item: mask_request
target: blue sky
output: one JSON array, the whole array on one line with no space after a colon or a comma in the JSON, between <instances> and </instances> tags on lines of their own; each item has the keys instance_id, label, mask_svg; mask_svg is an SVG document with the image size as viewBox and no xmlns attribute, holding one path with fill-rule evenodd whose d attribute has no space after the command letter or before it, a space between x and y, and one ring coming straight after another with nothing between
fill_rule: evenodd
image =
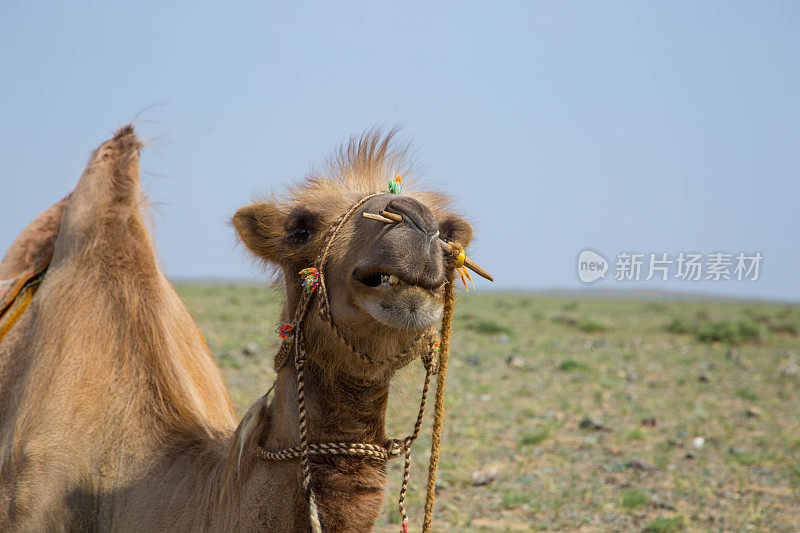
<instances>
[{"instance_id":1,"label":"blue sky","mask_svg":"<svg viewBox=\"0 0 800 533\"><path fill-rule=\"evenodd\" d=\"M138 130L150 144L142 156L143 184L154 204L155 233L165 271L176 278L256 278L264 275L246 256L226 222L236 209L256 196L299 178L349 136L373 125L403 125L403 137L412 142L426 180L451 192L477 229L471 255L494 274L499 288L580 287L575 260L584 247L598 251L613 262L608 276L591 287L672 290L800 300L800 209L800 4L789 2L713 2L325 3L228 3L214 7L188 2L116 2L44 3L6 1L0 7L0 181L4 198L0 212L0 248L4 249L37 213L59 199L76 183L91 150L118 127L138 115ZM760 252L764 258L757 282L614 282L613 261L620 251L676 255L680 252Z\"/></svg>"}]
</instances>

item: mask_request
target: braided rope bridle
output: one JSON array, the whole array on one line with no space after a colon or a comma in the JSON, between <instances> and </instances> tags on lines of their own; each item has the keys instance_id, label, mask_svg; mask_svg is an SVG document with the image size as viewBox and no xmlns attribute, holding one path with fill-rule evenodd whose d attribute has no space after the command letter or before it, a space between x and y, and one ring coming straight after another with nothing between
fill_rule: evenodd
<instances>
[{"instance_id":1,"label":"braided rope bridle","mask_svg":"<svg viewBox=\"0 0 800 533\"><path fill-rule=\"evenodd\" d=\"M411 448L421 429L429 386L433 375L442 367L434 358L438 353L442 357L438 336L431 330L425 331L412 341L410 345L389 360L377 361L357 349L340 330L332 317L325 279L324 271L334 240L350 217L366 202L383 193L372 193L358 200L330 226L324 238L324 247L314 266L319 278L303 289L291 323L292 334L286 336L274 360L275 371L280 371L286 364L292 351L296 376L300 446L274 451L267 450L259 445L256 450L257 456L264 460L273 461L300 459L303 474L302 487L309 505L309 517L312 529L316 533L322 531L316 499L311 483L310 455L345 455L358 456L384 461L404 454L405 459L398 505L402 520L401 525L403 533L408 532L408 519L405 504L411 464ZM361 360L371 365L389 364L395 369L401 368L412 360L414 348L424 338L428 338L428 349L422 360L426 372L418 413L412 433L403 439L389 439L384 445L361 443L333 442L329 443L309 443L305 402L305 376L306 354L304 346L302 326L307 316L313 297L316 293L321 293L319 308L320 314L338 339ZM442 422L438 410L444 410L439 397L443 392L443 376L440 375L437 390L437 414L434 425L434 434L429 473L424 530L430 530L436 465L438 461L438 431ZM449 337L453 301L452 280L454 275L450 271L445 288L445 308L442 327L443 336ZM453 245L448 256L456 257L460 251L460 247Z\"/></svg>"}]
</instances>

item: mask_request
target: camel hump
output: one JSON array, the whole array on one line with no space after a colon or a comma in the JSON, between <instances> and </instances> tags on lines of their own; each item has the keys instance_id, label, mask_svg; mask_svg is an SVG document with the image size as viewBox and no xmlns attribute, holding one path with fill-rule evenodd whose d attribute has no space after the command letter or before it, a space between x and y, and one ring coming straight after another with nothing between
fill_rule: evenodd
<instances>
[{"instance_id":1,"label":"camel hump","mask_svg":"<svg viewBox=\"0 0 800 533\"><path fill-rule=\"evenodd\" d=\"M116 211L125 212L132 208L138 209L141 199L139 184L139 152L142 147L132 125L128 124L119 129L113 138L101 144L93 153L71 197L67 217L74 218L72 212L82 213L88 212L105 217Z\"/></svg>"},{"instance_id":2,"label":"camel hump","mask_svg":"<svg viewBox=\"0 0 800 533\"><path fill-rule=\"evenodd\" d=\"M89 236L99 228L98 221L129 220L128 212L140 206L138 154L142 146L131 124L120 127L113 137L95 150L75 190L69 195L43 212L26 227L16 238L0 263L0 280L14 278L43 260L52 256L57 240L61 233L71 233L75 236Z\"/></svg>"},{"instance_id":3,"label":"camel hump","mask_svg":"<svg viewBox=\"0 0 800 533\"><path fill-rule=\"evenodd\" d=\"M69 198L56 244L53 260L55 266L63 257L85 254L93 250L101 250L112 264L114 255L119 251L131 246L138 248L146 255L152 256L152 250L141 250L141 243L148 249L150 238L142 218L143 196L140 190L139 167L139 152L142 147L132 125L125 125L109 140L100 145L92 154L86 167ZM151 262L153 257L146 257L145 262Z\"/></svg>"},{"instance_id":4,"label":"camel hump","mask_svg":"<svg viewBox=\"0 0 800 533\"><path fill-rule=\"evenodd\" d=\"M94 151L75 191L75 201L79 202L85 200L79 196L90 194L89 200L96 208L103 209L138 207L140 199L139 188L139 163L138 158L142 145L130 123L119 129L111 139L103 143Z\"/></svg>"}]
</instances>

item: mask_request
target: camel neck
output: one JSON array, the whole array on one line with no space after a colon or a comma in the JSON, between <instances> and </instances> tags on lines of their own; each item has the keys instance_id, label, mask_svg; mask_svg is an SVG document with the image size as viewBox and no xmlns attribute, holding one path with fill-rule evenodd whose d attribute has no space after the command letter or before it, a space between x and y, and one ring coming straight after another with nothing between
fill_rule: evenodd
<instances>
[{"instance_id":1,"label":"camel neck","mask_svg":"<svg viewBox=\"0 0 800 533\"><path fill-rule=\"evenodd\" d=\"M326 374L314 362L315 356L309 353L305 375L306 407L309 442L336 442L384 444L386 440L384 423L389 391L389 379L373 382L361 382L343 374ZM382 506L385 483L385 464L361 457L338 455L311 458L312 483L319 507L323 530L332 529L339 531L367 531L372 529ZM268 409L269 423L261 442L267 449L276 450L297 446L299 442L297 390L295 369L290 361L278 374L273 401ZM280 461L272 464L281 477L288 494L292 494L292 500L282 502L299 532L307 528L308 504L299 486L301 480L296 463Z\"/></svg>"},{"instance_id":2,"label":"camel neck","mask_svg":"<svg viewBox=\"0 0 800 533\"><path fill-rule=\"evenodd\" d=\"M389 392L389 380L371 381L362 381L342 373L326 374L312 360L306 363L305 381L307 417L310 442L353 442L379 444L385 443L385 416ZM279 373L275 389L275 395L271 408L273 423L266 437L266 443L271 448L296 446L299 442L296 373L290 361Z\"/></svg>"}]
</instances>

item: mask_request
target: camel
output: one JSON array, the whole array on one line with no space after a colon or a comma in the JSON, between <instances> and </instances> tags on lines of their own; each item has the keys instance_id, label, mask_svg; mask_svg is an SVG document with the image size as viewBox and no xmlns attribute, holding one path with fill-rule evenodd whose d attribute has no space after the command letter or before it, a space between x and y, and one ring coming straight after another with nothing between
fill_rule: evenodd
<instances>
[{"instance_id":1,"label":"camel","mask_svg":"<svg viewBox=\"0 0 800 533\"><path fill-rule=\"evenodd\" d=\"M0 529L18 531L114 530L119 531L308 531L311 525L299 461L265 461L256 450L281 450L299 445L296 369L290 363L279 368L271 400L268 393L254 402L237 425L230 396L201 333L158 264L143 212L147 207L138 182L140 142L129 124L94 151L76 187L68 196L42 213L17 237L0 264L0 280L13 278L33 265L53 257L29 306L0 341ZM427 345L419 335L434 326L442 314L442 288L447 280L443 241L468 246L473 227L453 211L446 195L419 189L406 178L402 194L381 193L368 198L346 222L332 245L325 273L331 316L350 344L370 356L369 362L356 356L315 311L305 322L305 384L308 442L386 443L384 420L396 355L405 349L409 360L424 355ZM315 263L328 226L364 196L385 190L390 175L411 175L405 152L389 135L370 131L350 140L317 171L283 193L240 208L231 219L239 238L255 257L273 267L286 298L280 321L289 322L304 291L299 271ZM373 528L384 499L386 463L358 455L311 456L311 479L323 531L367 531ZM404 222L391 225L360 216L385 210L401 214Z\"/></svg>"}]
</instances>

